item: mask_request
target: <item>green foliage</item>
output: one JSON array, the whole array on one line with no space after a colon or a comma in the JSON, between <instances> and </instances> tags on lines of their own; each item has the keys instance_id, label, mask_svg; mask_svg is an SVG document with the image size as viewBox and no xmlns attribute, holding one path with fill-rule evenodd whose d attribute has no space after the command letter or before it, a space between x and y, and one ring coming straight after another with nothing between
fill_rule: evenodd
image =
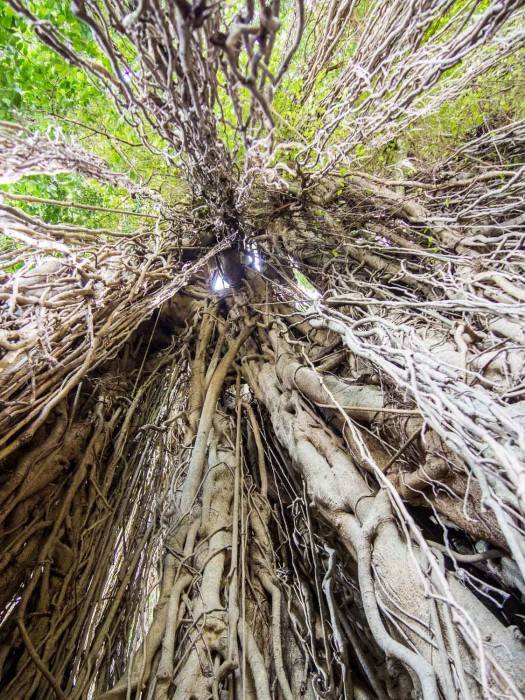
<instances>
[{"instance_id":1,"label":"green foliage","mask_svg":"<svg viewBox=\"0 0 525 700\"><path fill-rule=\"evenodd\" d=\"M296 268L293 268L294 275L296 279L298 285L301 290L305 293L307 297L312 298L318 297L319 293L315 287L305 275Z\"/></svg>"},{"instance_id":2,"label":"green foliage","mask_svg":"<svg viewBox=\"0 0 525 700\"><path fill-rule=\"evenodd\" d=\"M41 44L25 21L0 0L0 119L8 119L18 114L31 115L34 119L42 112L82 110L88 107L92 101L96 100L99 93L80 70L72 68L54 52ZM88 28L71 15L68 2L32 2L29 8L42 18L58 22L75 49L90 57L97 57L96 46L90 36Z\"/></svg>"},{"instance_id":3,"label":"green foliage","mask_svg":"<svg viewBox=\"0 0 525 700\"><path fill-rule=\"evenodd\" d=\"M473 85L452 101L444 103L438 112L420 120L410 132L410 140L412 148L420 159L433 160L442 157L444 152L451 150L478 133L487 132L513 120L517 120L525 117L525 64L521 53L504 60L498 68L478 77Z\"/></svg>"},{"instance_id":4,"label":"green foliage","mask_svg":"<svg viewBox=\"0 0 525 700\"><path fill-rule=\"evenodd\" d=\"M53 135L62 140L71 140L105 159L115 171L125 172L133 179L150 178L150 186L160 188L168 201L180 201L186 191L176 176L173 166L169 169L164 158L155 156L142 147L135 131L119 114L110 96L85 75L81 69L72 67L61 57L38 40L27 23L0 0L0 120L12 121L26 124L32 129ZM93 39L89 28L71 14L69 0L51 3L45 0L28 3L30 10L43 19L52 20L73 48L81 55L109 67ZM38 192L34 192L35 182L28 184L27 192L41 197L66 199L63 192L59 197L52 187L53 177L39 181ZM98 206L113 206L111 197L104 199L103 188L99 186L96 197ZM71 192L70 200L87 194L88 202L93 201L91 184L85 192L80 193L76 185ZM70 210L60 210L69 222L74 215ZM161 150L165 145L152 136L153 144ZM43 210L38 213L52 219L52 212Z\"/></svg>"},{"instance_id":5,"label":"green foliage","mask_svg":"<svg viewBox=\"0 0 525 700\"><path fill-rule=\"evenodd\" d=\"M142 202L137 200L132 201L133 206L129 206L130 199L125 192L110 191L106 186L67 173L55 176L29 176L9 187L0 187L0 191L8 191L14 193L60 201L79 202L86 205L114 208L125 208L131 211L140 211ZM54 205L6 200L10 206L18 206L30 215L40 218L46 223L51 224L62 223L70 225L117 230L128 233L136 229L138 219L119 215L80 209L59 207Z\"/></svg>"},{"instance_id":6,"label":"green foliage","mask_svg":"<svg viewBox=\"0 0 525 700\"><path fill-rule=\"evenodd\" d=\"M432 21L429 26L425 35L425 41L428 41L434 37L441 31L448 29L450 34L455 31L455 26L453 22L454 17L460 13L470 2L470 0L455 0L449 7L447 11ZM486 9L491 5L490 0L481 0L476 3L476 13L478 14L486 11Z\"/></svg>"}]
</instances>

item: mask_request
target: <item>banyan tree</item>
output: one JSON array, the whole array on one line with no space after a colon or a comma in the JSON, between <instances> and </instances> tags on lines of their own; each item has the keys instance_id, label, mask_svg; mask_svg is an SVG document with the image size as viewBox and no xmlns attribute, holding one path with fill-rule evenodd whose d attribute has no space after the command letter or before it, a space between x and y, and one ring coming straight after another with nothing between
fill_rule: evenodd
<instances>
[{"instance_id":1,"label":"banyan tree","mask_svg":"<svg viewBox=\"0 0 525 700\"><path fill-rule=\"evenodd\" d=\"M0 689L1 700L314 700L523 698L525 686L525 3L519 0L134 0L3 0L0 7Z\"/></svg>"}]
</instances>

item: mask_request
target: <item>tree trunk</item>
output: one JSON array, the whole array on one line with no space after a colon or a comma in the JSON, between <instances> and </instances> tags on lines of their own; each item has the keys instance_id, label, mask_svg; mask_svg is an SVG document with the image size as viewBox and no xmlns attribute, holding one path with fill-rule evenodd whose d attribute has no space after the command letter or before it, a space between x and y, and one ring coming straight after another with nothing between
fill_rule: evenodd
<instances>
[{"instance_id":1,"label":"tree trunk","mask_svg":"<svg viewBox=\"0 0 525 700\"><path fill-rule=\"evenodd\" d=\"M523 642L449 572L440 545L428 541L412 523L400 528L399 509L410 519L397 478L375 473L357 446L372 415L385 409L384 391L365 378L360 385L314 370L315 349L295 340L278 318L267 314L257 327L246 312L246 295L239 293L217 307L217 299L203 302L180 295L161 312L156 322L138 329L119 355L56 407L31 444L15 452L2 490L4 541L2 604L7 613L2 627L3 698L125 698L137 693L149 698L269 697L408 697L413 690L427 699L458 694L480 697L499 688L518 695L525 687ZM491 541L490 529L468 516L462 521ZM331 333L317 331L316 348L328 347ZM352 406L343 420L335 416L332 405ZM480 677L479 643L490 672ZM453 520L453 511L436 499L437 508ZM494 524L492 543L501 546L501 535ZM250 303L259 284L253 279Z\"/></svg>"},{"instance_id":2,"label":"tree trunk","mask_svg":"<svg viewBox=\"0 0 525 700\"><path fill-rule=\"evenodd\" d=\"M523 241L525 122L516 98L524 38L522 1L437 0L306 3L75 0L70 9L50 3L4 0L0 13L0 82L14 97L13 121L0 120L0 693L4 700L316 700L525 698L525 302Z\"/></svg>"}]
</instances>

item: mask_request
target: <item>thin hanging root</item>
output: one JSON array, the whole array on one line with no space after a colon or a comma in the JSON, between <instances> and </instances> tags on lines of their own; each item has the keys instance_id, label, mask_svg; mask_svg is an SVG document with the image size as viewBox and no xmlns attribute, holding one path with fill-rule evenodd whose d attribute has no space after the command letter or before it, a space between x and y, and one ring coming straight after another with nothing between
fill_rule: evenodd
<instances>
[{"instance_id":1,"label":"thin hanging root","mask_svg":"<svg viewBox=\"0 0 525 700\"><path fill-rule=\"evenodd\" d=\"M181 597L183 592L191 583L193 579L192 574L186 574L178 578L171 591L169 601L166 618L165 630L161 647L162 650L159 665L156 672L157 684L156 696L159 698L168 696L168 689L173 676L173 662L175 654L175 640L177 629L178 617Z\"/></svg>"},{"instance_id":2,"label":"thin hanging root","mask_svg":"<svg viewBox=\"0 0 525 700\"><path fill-rule=\"evenodd\" d=\"M243 406L247 412L257 448L258 462L258 470L261 486L260 492L263 499L267 499L268 485L268 481L264 453L264 448L262 443L261 436L256 417L252 407L250 404L242 403Z\"/></svg>"},{"instance_id":3,"label":"thin hanging root","mask_svg":"<svg viewBox=\"0 0 525 700\"><path fill-rule=\"evenodd\" d=\"M235 464L233 490L232 523L232 542L230 564L228 575L229 582L228 589L228 647L227 656L214 676L214 687L218 690L218 684L223 680L225 676L238 668L238 661L239 657L237 641L237 630L239 618L238 589L239 543L240 490L241 486L240 472L241 468L241 433L240 408L239 403L237 408Z\"/></svg>"},{"instance_id":4,"label":"thin hanging root","mask_svg":"<svg viewBox=\"0 0 525 700\"><path fill-rule=\"evenodd\" d=\"M379 645L385 652L400 660L413 670L419 679L424 700L439 700L439 695L436 674L431 665L420 655L413 652L392 638L382 622L377 602L377 594L372 577L372 549L373 541L378 529L384 521L391 518L391 511L389 499L385 492L381 492L374 500L374 505L370 511L363 525L357 547L358 572L361 595L367 618L372 634Z\"/></svg>"},{"instance_id":5,"label":"thin hanging root","mask_svg":"<svg viewBox=\"0 0 525 700\"><path fill-rule=\"evenodd\" d=\"M268 535L268 529L270 514L270 506L267 500L267 487L266 470L264 462L264 455L259 451L262 447L262 442L253 410L250 405L246 406L251 426L257 436L256 443L258 448L258 464L260 480L262 485L260 495L255 501L250 520L258 547L260 553L257 557L258 563L257 575L264 587L271 597L271 617L272 629L271 633L273 658L278 682L285 700L293 700L293 695L284 668L282 646L281 601L281 593L278 587L274 582L267 568L268 564L263 553L268 553L272 551L272 544Z\"/></svg>"},{"instance_id":6,"label":"thin hanging root","mask_svg":"<svg viewBox=\"0 0 525 700\"><path fill-rule=\"evenodd\" d=\"M251 628L245 620L240 619L237 627L239 640L246 657L252 676L258 700L271 700L271 697L268 678L268 674L265 661L253 635Z\"/></svg>"},{"instance_id":7,"label":"thin hanging root","mask_svg":"<svg viewBox=\"0 0 525 700\"><path fill-rule=\"evenodd\" d=\"M29 654L33 662L52 687L58 700L66 700L66 695L64 694L56 680L47 668L34 648L23 621L20 617L17 622L21 634Z\"/></svg>"},{"instance_id":8,"label":"thin hanging root","mask_svg":"<svg viewBox=\"0 0 525 700\"><path fill-rule=\"evenodd\" d=\"M338 613L333 594L333 579L336 563L336 550L326 547L329 556L328 567L322 582L323 591L326 597L335 644L338 656L337 657L338 662L341 666L341 673L343 681L343 687L344 697L352 699L354 694L350 673L348 653L347 648L340 625Z\"/></svg>"},{"instance_id":9,"label":"thin hanging root","mask_svg":"<svg viewBox=\"0 0 525 700\"><path fill-rule=\"evenodd\" d=\"M180 501L180 509L182 513L186 513L194 499L201 480L209 435L216 409L216 404L223 386L226 375L232 363L240 348L253 331L254 327L250 325L244 328L223 357L216 370L207 391L195 441Z\"/></svg>"},{"instance_id":10,"label":"thin hanging root","mask_svg":"<svg viewBox=\"0 0 525 700\"><path fill-rule=\"evenodd\" d=\"M281 594L279 588L273 582L270 575L265 571L260 571L258 575L266 591L270 594L272 601L271 617L272 619L272 643L273 659L275 666L277 679L282 693L285 700L293 700L293 695L285 672L283 660L282 641L281 608Z\"/></svg>"}]
</instances>

